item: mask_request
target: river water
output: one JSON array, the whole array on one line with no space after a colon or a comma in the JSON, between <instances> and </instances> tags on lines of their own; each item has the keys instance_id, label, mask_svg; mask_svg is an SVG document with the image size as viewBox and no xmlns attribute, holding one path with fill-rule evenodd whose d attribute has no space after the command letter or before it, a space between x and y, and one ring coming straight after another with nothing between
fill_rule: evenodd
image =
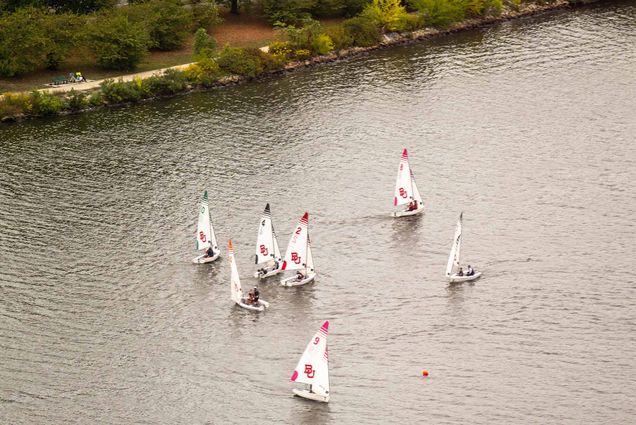
<instances>
[{"instance_id":1,"label":"river water","mask_svg":"<svg viewBox=\"0 0 636 425\"><path fill-rule=\"evenodd\" d=\"M1 127L0 137L0 423L211 424L240 423L350 424L363 423L634 423L636 419L636 280L633 273L636 202L636 5L622 2L545 15L410 46L395 48L276 79L137 106ZM216 265L193 266L197 205L206 187L221 247L232 237L244 286L254 285L252 259L258 222L265 203L270 202L282 250L301 214L308 209L318 282L303 288L280 288L272 280L259 286L272 308L261 315L233 307L229 297L227 253ZM331 402L327 405L291 398L289 377L308 341L324 320L330 320ZM409 147L412 166L426 204L425 215L409 219L390 219L396 170L402 147ZM449 286L443 276L458 212L464 211L463 260L485 273L477 283Z\"/></svg>"}]
</instances>

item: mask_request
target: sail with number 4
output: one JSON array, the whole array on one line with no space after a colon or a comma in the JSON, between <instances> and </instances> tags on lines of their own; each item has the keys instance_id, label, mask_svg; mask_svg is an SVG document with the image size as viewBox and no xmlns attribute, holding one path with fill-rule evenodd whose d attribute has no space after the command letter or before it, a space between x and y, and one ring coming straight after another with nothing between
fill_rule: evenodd
<instances>
[{"instance_id":1,"label":"sail with number 4","mask_svg":"<svg viewBox=\"0 0 636 425\"><path fill-rule=\"evenodd\" d=\"M422 204L422 200L416 185L414 177L409 162L407 149L405 148L403 151L400 162L397 175L394 197L394 206L396 207L408 204L415 200L420 205Z\"/></svg>"},{"instance_id":2,"label":"sail with number 4","mask_svg":"<svg viewBox=\"0 0 636 425\"><path fill-rule=\"evenodd\" d=\"M453 240L453 244L450 252L446 270L446 275L451 276L454 267L459 267L460 263L461 238L462 234L462 229L463 211L459 216Z\"/></svg>"},{"instance_id":3,"label":"sail with number 4","mask_svg":"<svg viewBox=\"0 0 636 425\"><path fill-rule=\"evenodd\" d=\"M238 271L233 251L233 247L231 239L228 242L228 248L230 260L231 268L231 280L230 284L231 288L231 299L236 303L240 303L243 297L243 293L240 280Z\"/></svg>"},{"instance_id":4,"label":"sail with number 4","mask_svg":"<svg viewBox=\"0 0 636 425\"><path fill-rule=\"evenodd\" d=\"M280 251L273 226L269 203L266 206L260 221L256 246L256 264L258 265L270 263L272 261L276 261L280 262L282 260Z\"/></svg>"},{"instance_id":5,"label":"sail with number 4","mask_svg":"<svg viewBox=\"0 0 636 425\"><path fill-rule=\"evenodd\" d=\"M308 224L308 214L306 211L295 229L288 245L284 261L283 260L282 270L300 270L309 269L309 260L311 260L311 266L313 269L313 261L309 247Z\"/></svg>"},{"instance_id":6,"label":"sail with number 4","mask_svg":"<svg viewBox=\"0 0 636 425\"><path fill-rule=\"evenodd\" d=\"M210 219L208 196L208 192L205 190L199 211L197 230L197 250L203 250L211 246L215 252L218 251L217 241L214 232Z\"/></svg>"},{"instance_id":7,"label":"sail with number 4","mask_svg":"<svg viewBox=\"0 0 636 425\"><path fill-rule=\"evenodd\" d=\"M308 344L295 369L291 377L291 381L311 385L310 392L317 394L324 397L328 400L329 393L328 348L327 341L329 321L325 321L321 327Z\"/></svg>"}]
</instances>

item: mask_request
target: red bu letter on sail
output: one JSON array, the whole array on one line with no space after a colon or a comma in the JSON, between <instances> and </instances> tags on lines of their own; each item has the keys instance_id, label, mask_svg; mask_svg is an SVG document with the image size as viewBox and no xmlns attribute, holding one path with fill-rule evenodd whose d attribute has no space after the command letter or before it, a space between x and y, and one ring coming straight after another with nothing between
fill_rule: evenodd
<instances>
[{"instance_id":1,"label":"red bu letter on sail","mask_svg":"<svg viewBox=\"0 0 636 425\"><path fill-rule=\"evenodd\" d=\"M313 378L315 374L315 370L314 370L312 365L310 364L305 364L305 369L304 373L306 374L308 378Z\"/></svg>"},{"instance_id":2,"label":"red bu letter on sail","mask_svg":"<svg viewBox=\"0 0 636 425\"><path fill-rule=\"evenodd\" d=\"M202 230L201 232L200 230L199 237L202 242L206 242L206 236Z\"/></svg>"},{"instance_id":3,"label":"red bu letter on sail","mask_svg":"<svg viewBox=\"0 0 636 425\"><path fill-rule=\"evenodd\" d=\"M298 252L292 252L291 255L291 259L295 264L299 264L301 260L297 253Z\"/></svg>"},{"instance_id":4,"label":"red bu letter on sail","mask_svg":"<svg viewBox=\"0 0 636 425\"><path fill-rule=\"evenodd\" d=\"M268 254L268 249L264 246L266 245L260 245L260 251L262 255L267 256Z\"/></svg>"},{"instance_id":5,"label":"red bu letter on sail","mask_svg":"<svg viewBox=\"0 0 636 425\"><path fill-rule=\"evenodd\" d=\"M404 188L400 188L399 191L400 195L402 198L406 198L407 197L407 193L405 189Z\"/></svg>"}]
</instances>

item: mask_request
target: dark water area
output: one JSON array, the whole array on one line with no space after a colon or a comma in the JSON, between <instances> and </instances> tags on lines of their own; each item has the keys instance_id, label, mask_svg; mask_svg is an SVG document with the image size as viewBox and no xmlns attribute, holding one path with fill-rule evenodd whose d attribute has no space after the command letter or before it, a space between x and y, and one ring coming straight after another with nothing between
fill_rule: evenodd
<instances>
[{"instance_id":1,"label":"dark water area","mask_svg":"<svg viewBox=\"0 0 636 425\"><path fill-rule=\"evenodd\" d=\"M386 50L277 79L141 105L0 127L0 423L216 424L235 423L353 424L360 423L632 423L636 422L636 281L633 264L636 235L636 5L632 2L611 3L511 22L424 43ZM253 252L260 213L269 201L283 251L298 217L307 209L318 281L304 288L281 288L272 279L259 286L272 307L262 315L236 308L230 300L228 255L213 265L193 266L197 206L204 189L209 191L212 218L221 246L232 237L244 286L253 285ZM309 339L324 320L330 320L331 403L324 405L292 398L289 377ZM396 170L402 147L407 147L426 209L423 216L403 220L390 218ZM485 273L476 283L448 286L444 273L458 212L464 211L463 260Z\"/></svg>"}]
</instances>

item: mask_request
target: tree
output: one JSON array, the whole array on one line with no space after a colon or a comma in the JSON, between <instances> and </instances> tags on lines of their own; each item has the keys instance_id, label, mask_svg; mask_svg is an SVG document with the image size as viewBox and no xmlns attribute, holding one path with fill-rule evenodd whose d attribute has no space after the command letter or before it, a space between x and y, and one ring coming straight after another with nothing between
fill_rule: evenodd
<instances>
[{"instance_id":1,"label":"tree","mask_svg":"<svg viewBox=\"0 0 636 425\"><path fill-rule=\"evenodd\" d=\"M400 0L374 0L366 6L363 13L368 15L379 22L386 30L393 31L403 30L407 14L406 9L402 5Z\"/></svg>"},{"instance_id":2,"label":"tree","mask_svg":"<svg viewBox=\"0 0 636 425\"><path fill-rule=\"evenodd\" d=\"M51 43L46 35L42 24L45 18L45 11L31 7L18 9L15 13L0 15L0 76L11 77L27 73L44 66L47 46Z\"/></svg>"},{"instance_id":3,"label":"tree","mask_svg":"<svg viewBox=\"0 0 636 425\"><path fill-rule=\"evenodd\" d=\"M239 8L242 7L244 8L249 6L251 4L251 0L217 0L218 3L230 7L230 12L233 14L239 14Z\"/></svg>"},{"instance_id":4,"label":"tree","mask_svg":"<svg viewBox=\"0 0 636 425\"><path fill-rule=\"evenodd\" d=\"M134 69L147 53L150 38L145 28L140 24L131 22L127 16L116 14L100 15L88 29L87 39L88 45L95 54L97 63L101 67L109 69L127 70Z\"/></svg>"},{"instance_id":5,"label":"tree","mask_svg":"<svg viewBox=\"0 0 636 425\"><path fill-rule=\"evenodd\" d=\"M70 12L80 14L85 14L105 9L113 9L118 0L41 0L45 5L59 12Z\"/></svg>"},{"instance_id":6,"label":"tree","mask_svg":"<svg viewBox=\"0 0 636 425\"><path fill-rule=\"evenodd\" d=\"M132 22L144 25L151 39L150 47L165 51L179 49L187 37L191 28L191 22L193 19L191 12L187 10L176 0L150 0L150 1L138 4L131 5L126 8L122 8L120 12L126 15Z\"/></svg>"}]
</instances>

